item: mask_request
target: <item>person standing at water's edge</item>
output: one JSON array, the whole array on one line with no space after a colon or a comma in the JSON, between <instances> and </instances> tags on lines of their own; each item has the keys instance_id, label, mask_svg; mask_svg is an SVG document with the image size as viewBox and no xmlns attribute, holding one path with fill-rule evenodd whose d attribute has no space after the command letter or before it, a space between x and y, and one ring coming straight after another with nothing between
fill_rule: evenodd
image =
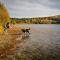
<instances>
[{"instance_id":1,"label":"person standing at water's edge","mask_svg":"<svg viewBox=\"0 0 60 60\"><path fill-rule=\"evenodd\" d=\"M4 30L6 33L9 28L9 22L7 22L4 26Z\"/></svg>"},{"instance_id":2,"label":"person standing at water's edge","mask_svg":"<svg viewBox=\"0 0 60 60\"><path fill-rule=\"evenodd\" d=\"M14 28L13 24L8 22L8 23L5 24L4 31L7 32L9 28L10 30Z\"/></svg>"}]
</instances>

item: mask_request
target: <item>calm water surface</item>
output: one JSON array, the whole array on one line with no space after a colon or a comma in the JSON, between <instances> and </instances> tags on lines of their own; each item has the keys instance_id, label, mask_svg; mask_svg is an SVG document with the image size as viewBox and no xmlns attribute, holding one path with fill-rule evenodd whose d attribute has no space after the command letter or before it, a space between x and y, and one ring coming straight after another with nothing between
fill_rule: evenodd
<instances>
[{"instance_id":1,"label":"calm water surface","mask_svg":"<svg viewBox=\"0 0 60 60\"><path fill-rule=\"evenodd\" d=\"M39 25L31 24L32 25L25 24L27 25L15 25L18 27L28 28L29 26L31 28L30 32L30 36L29 37L25 37L20 40L20 37L17 38L17 46L15 58L17 60L60 60L60 25L48 25L42 24L44 25L40 24L42 25L37 24Z\"/></svg>"}]
</instances>

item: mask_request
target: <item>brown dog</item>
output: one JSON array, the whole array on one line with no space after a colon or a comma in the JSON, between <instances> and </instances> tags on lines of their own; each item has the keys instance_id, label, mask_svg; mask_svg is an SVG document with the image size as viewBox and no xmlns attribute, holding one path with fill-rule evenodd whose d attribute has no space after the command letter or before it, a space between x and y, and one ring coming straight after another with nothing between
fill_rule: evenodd
<instances>
[{"instance_id":1,"label":"brown dog","mask_svg":"<svg viewBox=\"0 0 60 60\"><path fill-rule=\"evenodd\" d=\"M27 29L22 29L20 30L24 33L29 33L30 34L29 30L31 29L29 28Z\"/></svg>"}]
</instances>

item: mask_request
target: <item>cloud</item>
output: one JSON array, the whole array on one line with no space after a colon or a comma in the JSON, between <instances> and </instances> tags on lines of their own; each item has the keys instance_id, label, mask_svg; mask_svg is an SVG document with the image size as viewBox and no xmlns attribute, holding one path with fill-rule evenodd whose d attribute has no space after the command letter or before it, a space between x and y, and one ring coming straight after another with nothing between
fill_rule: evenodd
<instances>
[{"instance_id":1,"label":"cloud","mask_svg":"<svg viewBox=\"0 0 60 60\"><path fill-rule=\"evenodd\" d=\"M60 9L60 0L48 0L52 3L54 3L54 4L50 6L54 8Z\"/></svg>"},{"instance_id":2,"label":"cloud","mask_svg":"<svg viewBox=\"0 0 60 60\"><path fill-rule=\"evenodd\" d=\"M25 1L30 1L28 2L35 4L33 3L38 4L40 4L51 8L55 8L60 9L59 5L60 7L60 0L27 0Z\"/></svg>"},{"instance_id":3,"label":"cloud","mask_svg":"<svg viewBox=\"0 0 60 60\"><path fill-rule=\"evenodd\" d=\"M60 7L58 6L59 4L59 0L55 1L57 0L0 0L0 1L4 3L8 10L11 17L28 17L41 16L46 16L53 15L60 14L59 11L60 13Z\"/></svg>"}]
</instances>

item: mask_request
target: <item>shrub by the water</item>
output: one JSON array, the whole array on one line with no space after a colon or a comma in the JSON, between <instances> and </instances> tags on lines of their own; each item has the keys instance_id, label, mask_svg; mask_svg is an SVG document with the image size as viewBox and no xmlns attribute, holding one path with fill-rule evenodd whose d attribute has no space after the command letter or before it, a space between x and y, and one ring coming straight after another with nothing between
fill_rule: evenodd
<instances>
[{"instance_id":1,"label":"shrub by the water","mask_svg":"<svg viewBox=\"0 0 60 60\"><path fill-rule=\"evenodd\" d=\"M0 33L3 29L4 24L7 24L5 23L10 22L10 20L8 12L5 6L1 3L0 4Z\"/></svg>"}]
</instances>

